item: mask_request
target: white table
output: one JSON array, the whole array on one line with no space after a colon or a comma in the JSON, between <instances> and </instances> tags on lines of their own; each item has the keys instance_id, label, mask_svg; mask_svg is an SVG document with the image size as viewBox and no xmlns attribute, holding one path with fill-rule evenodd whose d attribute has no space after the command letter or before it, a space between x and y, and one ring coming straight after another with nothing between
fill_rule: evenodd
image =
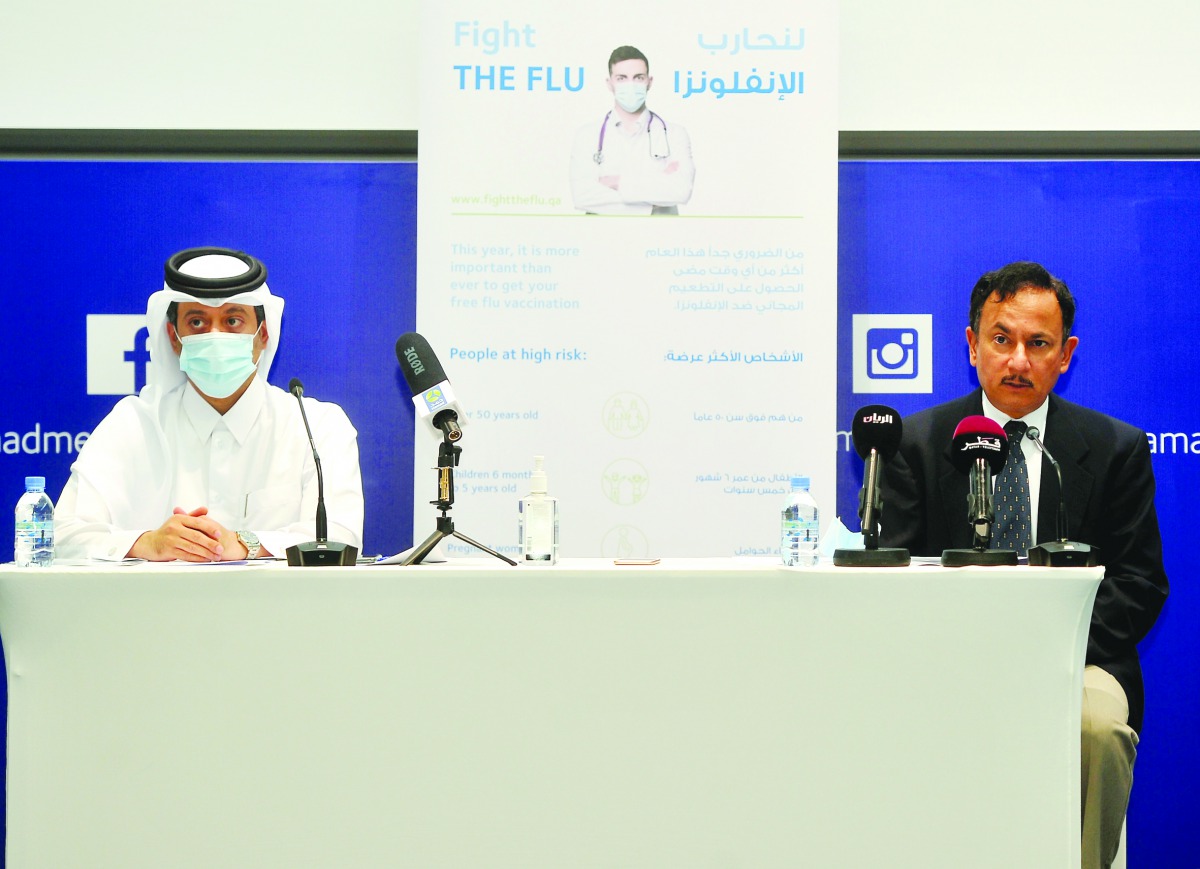
<instances>
[{"instance_id":1,"label":"white table","mask_svg":"<svg viewBox=\"0 0 1200 869\"><path fill-rule=\"evenodd\" d=\"M619 567L597 560L569 560L551 568L509 567L492 559L415 567L153 566L0 571L0 627L8 671L8 867L135 867L756 867L1078 867L1079 729L1082 669L1089 614L1102 569L999 568L787 569L768 561L669 559L650 567Z\"/></svg>"}]
</instances>

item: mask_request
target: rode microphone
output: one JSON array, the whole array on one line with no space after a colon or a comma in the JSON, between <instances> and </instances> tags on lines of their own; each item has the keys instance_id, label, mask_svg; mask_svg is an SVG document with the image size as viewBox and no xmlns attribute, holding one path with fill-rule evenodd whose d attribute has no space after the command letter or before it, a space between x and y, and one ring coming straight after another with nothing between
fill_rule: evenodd
<instances>
[{"instance_id":1,"label":"rode microphone","mask_svg":"<svg viewBox=\"0 0 1200 869\"><path fill-rule=\"evenodd\" d=\"M412 398L417 415L435 437L441 434L447 441L456 442L462 437L460 425L466 423L466 418L459 406L449 381L427 340L416 332L406 332L396 342L396 354L407 383L413 394Z\"/></svg>"},{"instance_id":2,"label":"rode microphone","mask_svg":"<svg viewBox=\"0 0 1200 869\"><path fill-rule=\"evenodd\" d=\"M856 410L852 423L852 439L857 453L865 462L863 486L859 496L859 513L864 545L864 549L836 549L833 558L834 566L907 566L911 560L908 550L903 548L882 548L878 547L879 521L882 510L880 483L883 464L894 456L899 447L903 430L900 414L892 408L881 405L871 405Z\"/></svg>"},{"instance_id":3,"label":"rode microphone","mask_svg":"<svg viewBox=\"0 0 1200 869\"><path fill-rule=\"evenodd\" d=\"M973 545L971 549L948 549L943 552L942 561L943 566L988 565L1015 565L1018 559L1015 550L990 550L994 512L991 488L991 475L1002 470L1008 454L1009 442L1004 430L998 423L980 414L964 418L955 429L950 447L950 461L958 471L968 474L970 482L968 497L968 521L972 528Z\"/></svg>"},{"instance_id":4,"label":"rode microphone","mask_svg":"<svg viewBox=\"0 0 1200 869\"><path fill-rule=\"evenodd\" d=\"M1061 467L1045 446L1040 437L1040 431L1035 427L1029 427L1026 432L1026 437L1035 443L1054 469L1057 478L1059 497L1056 518L1056 540L1031 547L1028 553L1028 564L1035 566L1070 567L1083 566L1095 566L1099 563L1098 548L1080 542L1068 541L1067 536L1068 527L1066 503Z\"/></svg>"},{"instance_id":5,"label":"rode microphone","mask_svg":"<svg viewBox=\"0 0 1200 869\"><path fill-rule=\"evenodd\" d=\"M303 386L298 378L292 378L289 384L289 391L297 398L303 422L313 455L317 476L316 540L293 545L285 550L289 566L355 565L357 560L358 552L357 547L347 544L327 541L327 519L323 493L323 476L321 463L304 407L303 396Z\"/></svg>"}]
</instances>

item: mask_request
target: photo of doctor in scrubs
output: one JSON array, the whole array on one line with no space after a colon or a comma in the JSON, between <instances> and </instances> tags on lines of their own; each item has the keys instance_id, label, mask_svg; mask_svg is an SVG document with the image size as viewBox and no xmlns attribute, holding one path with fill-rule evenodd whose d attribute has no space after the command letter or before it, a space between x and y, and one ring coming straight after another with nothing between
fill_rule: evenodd
<instances>
[{"instance_id":1,"label":"photo of doctor in scrubs","mask_svg":"<svg viewBox=\"0 0 1200 869\"><path fill-rule=\"evenodd\" d=\"M591 215L677 215L679 206L690 201L695 173L690 139L684 126L668 121L647 106L647 96L653 84L648 57L635 47L626 45L616 48L609 57L606 84L614 99L612 107L601 117L581 127L576 133L571 155L570 178L574 208Z\"/></svg>"}]
</instances>

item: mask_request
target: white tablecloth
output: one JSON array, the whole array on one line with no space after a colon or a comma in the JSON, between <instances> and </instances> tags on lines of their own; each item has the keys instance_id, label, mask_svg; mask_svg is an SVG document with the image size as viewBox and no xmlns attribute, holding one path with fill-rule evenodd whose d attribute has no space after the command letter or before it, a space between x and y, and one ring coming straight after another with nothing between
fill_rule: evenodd
<instances>
[{"instance_id":1,"label":"white tablecloth","mask_svg":"<svg viewBox=\"0 0 1200 869\"><path fill-rule=\"evenodd\" d=\"M0 627L8 673L8 866L12 869L212 867L864 867L1073 869L1078 866L1080 685L1088 621L1101 569L998 568L788 569L767 560L670 560L643 568L572 559L550 568L511 567L490 559L413 567L157 566L0 570Z\"/></svg>"}]
</instances>

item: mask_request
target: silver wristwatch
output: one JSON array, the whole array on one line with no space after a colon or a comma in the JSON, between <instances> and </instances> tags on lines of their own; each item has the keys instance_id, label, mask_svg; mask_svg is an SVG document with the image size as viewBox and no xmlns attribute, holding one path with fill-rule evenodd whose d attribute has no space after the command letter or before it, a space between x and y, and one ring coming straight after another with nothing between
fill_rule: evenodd
<instances>
[{"instance_id":1,"label":"silver wristwatch","mask_svg":"<svg viewBox=\"0 0 1200 869\"><path fill-rule=\"evenodd\" d=\"M251 531L244 530L236 532L237 537L247 549L247 559L256 559L261 548L261 544L257 535Z\"/></svg>"}]
</instances>

